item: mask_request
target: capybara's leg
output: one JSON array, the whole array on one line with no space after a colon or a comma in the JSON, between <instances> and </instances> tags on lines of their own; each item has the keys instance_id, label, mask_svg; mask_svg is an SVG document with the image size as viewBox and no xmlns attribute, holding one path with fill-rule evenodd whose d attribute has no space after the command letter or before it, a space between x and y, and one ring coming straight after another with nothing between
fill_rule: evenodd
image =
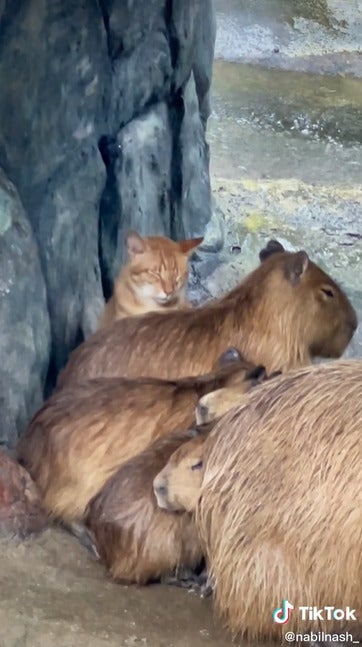
<instances>
[{"instance_id":1,"label":"capybara's leg","mask_svg":"<svg viewBox=\"0 0 362 647\"><path fill-rule=\"evenodd\" d=\"M212 579L209 575L208 572L207 568L205 567L200 574L199 577L200 596L203 598L208 597L212 594L214 586Z\"/></svg>"},{"instance_id":2,"label":"capybara's leg","mask_svg":"<svg viewBox=\"0 0 362 647\"><path fill-rule=\"evenodd\" d=\"M174 575L165 575L161 577L161 583L165 584L179 587L184 588L192 588L197 582L198 575L190 569L181 569L176 571Z\"/></svg>"},{"instance_id":3,"label":"capybara's leg","mask_svg":"<svg viewBox=\"0 0 362 647\"><path fill-rule=\"evenodd\" d=\"M162 583L169 585L177 586L183 588L191 589L195 591L199 591L202 597L206 597L203 593L205 587L209 587L209 582L207 572L205 568L201 573L198 573L189 569L180 569L175 575L169 576L164 576L161 580ZM210 595L212 588L208 594L206 595Z\"/></svg>"}]
</instances>

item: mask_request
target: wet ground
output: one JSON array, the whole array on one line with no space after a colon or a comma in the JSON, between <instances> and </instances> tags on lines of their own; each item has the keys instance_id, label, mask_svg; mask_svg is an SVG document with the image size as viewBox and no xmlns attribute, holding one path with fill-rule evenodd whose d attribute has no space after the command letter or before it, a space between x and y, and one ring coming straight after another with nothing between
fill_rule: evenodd
<instances>
[{"instance_id":1,"label":"wet ground","mask_svg":"<svg viewBox=\"0 0 362 647\"><path fill-rule=\"evenodd\" d=\"M311 73L269 69L255 65L217 60L214 65L214 82L212 96L213 111L208 123L208 138L211 148L211 172L213 177L245 178L298 178L308 183L359 184L362 176L362 79L329 75L319 76Z\"/></svg>"},{"instance_id":2,"label":"wet ground","mask_svg":"<svg viewBox=\"0 0 362 647\"><path fill-rule=\"evenodd\" d=\"M4 541L0 543L0 647L121 647L125 646L174 647L228 647L232 644L220 627L214 624L211 614L211 602L185 590L158 586L138 588L121 586L110 581L103 570L71 536L59 529L50 529L40 537L18 545Z\"/></svg>"},{"instance_id":3,"label":"wet ground","mask_svg":"<svg viewBox=\"0 0 362 647\"><path fill-rule=\"evenodd\" d=\"M319 72L347 72L362 76L360 53L362 48L362 9L360 0L214 0L217 15L218 29L214 58L242 62L260 62L262 66Z\"/></svg>"},{"instance_id":4,"label":"wet ground","mask_svg":"<svg viewBox=\"0 0 362 647\"><path fill-rule=\"evenodd\" d=\"M231 287L258 262L257 253L266 239L276 237L290 249L303 248L343 284L362 318L361 271L362 267L362 59L360 52L362 40L362 1L356 0L215 0L218 28L212 97L214 109L208 124L208 137L211 147L211 170L215 209L207 238L219 252L200 254L191 291L197 300L218 295ZM136 645L156 647L225 647L234 644L211 612L211 599L202 600L195 594L169 587L155 586L142 589L117 585L107 578L104 571L72 537L56 528L23 545L0 542L0 647L118 647ZM347 354L362 355L362 327Z\"/></svg>"}]
</instances>

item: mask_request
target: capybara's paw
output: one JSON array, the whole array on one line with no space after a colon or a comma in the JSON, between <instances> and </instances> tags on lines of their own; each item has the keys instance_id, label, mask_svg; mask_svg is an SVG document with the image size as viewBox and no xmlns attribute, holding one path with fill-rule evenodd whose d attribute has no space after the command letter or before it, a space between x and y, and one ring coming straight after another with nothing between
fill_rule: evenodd
<instances>
[{"instance_id":1,"label":"capybara's paw","mask_svg":"<svg viewBox=\"0 0 362 647\"><path fill-rule=\"evenodd\" d=\"M202 574L198 575L190 569L182 569L178 571L173 575L165 576L161 577L161 583L188 589L194 589L200 587L199 580Z\"/></svg>"},{"instance_id":2,"label":"capybara's paw","mask_svg":"<svg viewBox=\"0 0 362 647\"><path fill-rule=\"evenodd\" d=\"M78 539L79 543L86 548L92 555L95 559L99 560L100 556L97 548L95 539L92 531L81 523L73 521L68 523L64 522L60 523L65 529Z\"/></svg>"}]
</instances>

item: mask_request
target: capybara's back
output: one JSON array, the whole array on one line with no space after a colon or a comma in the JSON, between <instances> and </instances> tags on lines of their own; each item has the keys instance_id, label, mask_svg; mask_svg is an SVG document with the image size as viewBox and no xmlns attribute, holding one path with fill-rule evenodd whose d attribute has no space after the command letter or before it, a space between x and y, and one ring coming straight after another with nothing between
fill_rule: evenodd
<instances>
[{"instance_id":1,"label":"capybara's back","mask_svg":"<svg viewBox=\"0 0 362 647\"><path fill-rule=\"evenodd\" d=\"M357 325L356 313L343 291L324 271L312 262L304 251L294 253L286 252L281 245L275 242L260 252L261 264L238 286L220 300L195 309L176 311L165 314L155 313L124 319L92 335L74 351L58 380L58 388L85 378L101 376L120 376L137 377L146 375L167 379L205 373L211 370L216 358L227 346L234 345L251 363L264 365L268 373L309 364L313 357L340 357L351 339Z\"/></svg>"},{"instance_id":2,"label":"capybara's back","mask_svg":"<svg viewBox=\"0 0 362 647\"><path fill-rule=\"evenodd\" d=\"M141 451L154 439L180 429L185 429L194 422L196 403L203 394L229 383L237 384L241 392L253 387L264 377L259 375L261 367L254 367L243 359L236 349L228 348L219 357L219 368L210 374L173 381L167 381L151 378L128 379L124 378L100 378L79 383L55 392L36 414L18 444L17 455L39 487L44 507L51 515L68 523L82 518L85 507L92 497L96 495L113 472L123 463Z\"/></svg>"},{"instance_id":3,"label":"capybara's back","mask_svg":"<svg viewBox=\"0 0 362 647\"><path fill-rule=\"evenodd\" d=\"M172 575L183 569L195 569L199 564L203 556L200 543L192 515L186 512L178 514L170 514L158 508L152 486L154 477L165 465L173 452L198 434L206 432L189 430L157 439L149 447L126 463L111 477L99 494L89 504L86 522L93 533L100 558L109 570L113 578L123 582L133 582L144 584Z\"/></svg>"},{"instance_id":4,"label":"capybara's back","mask_svg":"<svg viewBox=\"0 0 362 647\"><path fill-rule=\"evenodd\" d=\"M281 639L286 631L306 633L310 630L332 632L349 631L356 640L361 638L362 590L362 360L340 361L294 371L265 383L247 397L247 403L223 417L215 427L204 448L205 473L196 515L198 528L205 546L209 567L215 582L215 603L231 631L252 637ZM355 610L356 621L343 622L341 612L329 621L326 606ZM273 616L281 618L283 600L294 606L288 623L283 625L273 620ZM304 620L299 607L323 609L314 622L308 611Z\"/></svg>"}]
</instances>

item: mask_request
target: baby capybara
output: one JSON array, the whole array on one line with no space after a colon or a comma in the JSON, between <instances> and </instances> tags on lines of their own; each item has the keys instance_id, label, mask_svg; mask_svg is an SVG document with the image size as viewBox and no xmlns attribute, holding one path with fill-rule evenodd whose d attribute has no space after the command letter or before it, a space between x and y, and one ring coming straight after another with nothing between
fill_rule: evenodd
<instances>
[{"instance_id":1,"label":"baby capybara","mask_svg":"<svg viewBox=\"0 0 362 647\"><path fill-rule=\"evenodd\" d=\"M195 518L211 577L215 584L214 595L216 607L233 634L240 634L249 639L274 639L280 642L286 631L305 634L309 631L333 633L349 631L355 640L362 638L362 495L362 360L341 360L292 371L263 384L248 396L244 404L228 413L218 421L203 447L203 477L200 491L192 496L197 501ZM297 607L308 605L320 609L333 604L335 608L355 610L356 621L340 622L342 617L327 619L325 611L319 619L303 618ZM169 470L163 508L177 499L178 509L182 508L186 475L179 489ZM273 622L273 612L280 608L285 598L294 608L286 625ZM183 503L190 510L190 494Z\"/></svg>"},{"instance_id":2,"label":"baby capybara","mask_svg":"<svg viewBox=\"0 0 362 647\"><path fill-rule=\"evenodd\" d=\"M111 475L121 464L137 454L156 438L180 429L187 429L194 421L196 404L203 394L227 384L238 384L241 391L245 391L259 383L266 376L263 367L255 367L244 360L235 348L229 348L218 359L219 368L207 375L171 381L165 381L153 378L128 379L124 378L102 378L78 383L54 393L34 417L17 447L17 457L28 470L38 486L42 496L43 505L49 514L66 523L82 519L85 508L90 499L97 494Z\"/></svg>"},{"instance_id":3,"label":"baby capybara","mask_svg":"<svg viewBox=\"0 0 362 647\"><path fill-rule=\"evenodd\" d=\"M202 374L211 370L216 359L227 346L233 345L251 362L265 366L268 373L309 364L314 357L341 357L357 327L356 312L340 287L302 251L294 253L288 252L276 241L270 241L260 253L261 264L252 272L231 292L215 302L193 309L160 314L155 313L124 319L92 335L73 352L58 380L59 387L82 379L103 376L118 376L137 377L145 375L166 379Z\"/></svg>"},{"instance_id":4,"label":"baby capybara","mask_svg":"<svg viewBox=\"0 0 362 647\"><path fill-rule=\"evenodd\" d=\"M210 434L199 434L195 438L175 449L161 469L156 475L153 482L154 493L159 507L170 512L179 512L185 510L189 512L194 512L200 495L200 490L204 473L204 444ZM204 425L211 431L216 424L216 420Z\"/></svg>"},{"instance_id":5,"label":"baby capybara","mask_svg":"<svg viewBox=\"0 0 362 647\"><path fill-rule=\"evenodd\" d=\"M203 555L192 515L184 511L177 514L169 514L158 507L152 486L154 478L166 463L175 450L203 441L213 426L206 426L175 433L155 440L145 450L122 465L107 482L100 492L90 503L87 511L86 524L90 529L95 539L96 547L102 561L110 572L113 578L125 583L145 584L159 580L172 583L183 577L200 565Z\"/></svg>"}]
</instances>

